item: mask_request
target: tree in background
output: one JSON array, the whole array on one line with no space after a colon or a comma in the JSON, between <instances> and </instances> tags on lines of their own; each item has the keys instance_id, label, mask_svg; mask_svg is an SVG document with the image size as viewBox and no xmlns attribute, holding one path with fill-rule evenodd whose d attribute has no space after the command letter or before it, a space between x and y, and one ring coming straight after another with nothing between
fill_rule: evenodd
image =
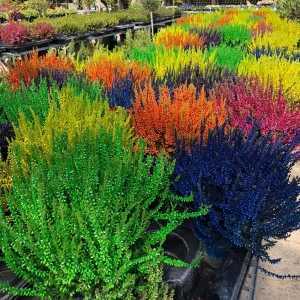
<instances>
[{"instance_id":1,"label":"tree in background","mask_svg":"<svg viewBox=\"0 0 300 300\"><path fill-rule=\"evenodd\" d=\"M152 37L154 34L154 30L153 17L153 13L158 10L162 3L161 0L141 0L141 3L144 8L148 11L150 12L151 25L151 29Z\"/></svg>"}]
</instances>

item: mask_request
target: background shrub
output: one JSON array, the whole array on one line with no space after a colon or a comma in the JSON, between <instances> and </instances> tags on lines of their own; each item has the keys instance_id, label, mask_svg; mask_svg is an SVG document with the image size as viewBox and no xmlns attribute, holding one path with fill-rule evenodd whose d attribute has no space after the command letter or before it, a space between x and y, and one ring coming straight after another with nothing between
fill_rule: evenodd
<instances>
[{"instance_id":1,"label":"background shrub","mask_svg":"<svg viewBox=\"0 0 300 300\"><path fill-rule=\"evenodd\" d=\"M300 19L300 1L298 0L278 0L277 3L277 8L281 16L286 18L298 20Z\"/></svg>"}]
</instances>

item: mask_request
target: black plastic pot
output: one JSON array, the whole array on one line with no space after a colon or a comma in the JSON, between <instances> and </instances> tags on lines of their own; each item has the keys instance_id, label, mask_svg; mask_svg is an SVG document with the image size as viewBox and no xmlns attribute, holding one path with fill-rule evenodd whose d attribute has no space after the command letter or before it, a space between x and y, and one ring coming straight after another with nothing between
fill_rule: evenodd
<instances>
[{"instance_id":1,"label":"black plastic pot","mask_svg":"<svg viewBox=\"0 0 300 300\"><path fill-rule=\"evenodd\" d=\"M40 47L44 47L48 45L55 40L54 39L54 38L50 39L46 39L33 41L28 42L18 45L10 45L2 43L0 45L0 49L7 52L20 52Z\"/></svg>"},{"instance_id":2,"label":"black plastic pot","mask_svg":"<svg viewBox=\"0 0 300 300\"><path fill-rule=\"evenodd\" d=\"M222 259L209 256L205 253L204 245L195 237L191 224L185 224L170 235L165 245L166 254L190 263L194 260L199 258L203 253L204 256L198 268L178 268L165 266L165 280L171 287L175 289L175 300L237 300L245 278L251 258L251 255L244 250L231 248L227 249L227 253Z\"/></svg>"}]
</instances>

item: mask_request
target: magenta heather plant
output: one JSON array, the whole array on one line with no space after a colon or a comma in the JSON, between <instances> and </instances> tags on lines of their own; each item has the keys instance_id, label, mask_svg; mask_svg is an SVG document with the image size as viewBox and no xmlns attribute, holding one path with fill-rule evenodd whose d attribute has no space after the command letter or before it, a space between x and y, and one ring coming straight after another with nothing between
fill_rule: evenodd
<instances>
[{"instance_id":1,"label":"magenta heather plant","mask_svg":"<svg viewBox=\"0 0 300 300\"><path fill-rule=\"evenodd\" d=\"M288 105L281 91L275 92L271 85L264 87L255 79L246 81L241 78L236 83L228 82L220 85L215 88L214 93L218 96L222 96L226 100L229 112L230 121L233 126L242 129L247 135L251 130L254 123L258 124L262 134L272 136L274 140L279 138L288 143L296 143L300 133L300 107L294 107L292 110Z\"/></svg>"},{"instance_id":2,"label":"magenta heather plant","mask_svg":"<svg viewBox=\"0 0 300 300\"><path fill-rule=\"evenodd\" d=\"M8 23L8 24L3 26L0 31L0 39L3 43L11 45L17 45L22 43L29 39L30 35L28 28L24 25L19 23L13 22Z\"/></svg>"},{"instance_id":3,"label":"magenta heather plant","mask_svg":"<svg viewBox=\"0 0 300 300\"><path fill-rule=\"evenodd\" d=\"M41 22L36 24L31 28L31 33L32 37L39 39L45 39L53 37L55 34L55 28L50 24L45 22Z\"/></svg>"}]
</instances>

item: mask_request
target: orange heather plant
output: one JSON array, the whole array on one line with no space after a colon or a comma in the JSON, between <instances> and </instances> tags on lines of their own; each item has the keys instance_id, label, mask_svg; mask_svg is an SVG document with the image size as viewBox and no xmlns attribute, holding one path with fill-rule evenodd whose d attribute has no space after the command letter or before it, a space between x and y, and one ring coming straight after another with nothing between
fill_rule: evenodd
<instances>
[{"instance_id":1,"label":"orange heather plant","mask_svg":"<svg viewBox=\"0 0 300 300\"><path fill-rule=\"evenodd\" d=\"M236 17L236 13L234 12L230 13L229 11L228 13L224 13L219 19L217 19L215 23L210 26L210 27L214 28L226 25L232 22L234 17L235 15Z\"/></svg>"},{"instance_id":2,"label":"orange heather plant","mask_svg":"<svg viewBox=\"0 0 300 300\"><path fill-rule=\"evenodd\" d=\"M171 28L164 29L159 32L156 36L155 39L155 43L159 45L164 45L166 48L179 47L186 49L189 48L202 48L204 44L204 41L199 35L192 33L187 32L179 28L173 27L169 27Z\"/></svg>"},{"instance_id":3,"label":"orange heather plant","mask_svg":"<svg viewBox=\"0 0 300 300\"><path fill-rule=\"evenodd\" d=\"M72 71L74 68L72 61L67 57L59 57L54 53L50 53L45 56L39 57L37 52L35 52L21 60L17 61L13 67L9 69L8 81L13 89L19 88L22 82L27 86L37 77L41 69L55 70L66 71Z\"/></svg>"},{"instance_id":4,"label":"orange heather plant","mask_svg":"<svg viewBox=\"0 0 300 300\"><path fill-rule=\"evenodd\" d=\"M89 79L93 81L98 81L102 83L105 88L111 89L116 81L126 78L130 73L135 83L142 82L149 79L151 75L151 71L145 66L143 66L135 62L126 62L118 57L102 57L100 60L89 63L86 67L86 74Z\"/></svg>"},{"instance_id":5,"label":"orange heather plant","mask_svg":"<svg viewBox=\"0 0 300 300\"><path fill-rule=\"evenodd\" d=\"M196 95L196 88L192 85L182 85L174 90L172 97L167 87L163 86L160 90L159 99L156 98L155 92L149 83L145 88L136 90L136 98L132 108L133 122L136 134L147 142L148 146L148 151L152 154L157 154L161 151L171 154L175 151L176 141L178 139L188 146L192 143L197 141L201 136L207 139L209 131L219 125L223 125L227 117L224 100L207 100L203 88L199 96Z\"/></svg>"},{"instance_id":6,"label":"orange heather plant","mask_svg":"<svg viewBox=\"0 0 300 300\"><path fill-rule=\"evenodd\" d=\"M180 25L187 24L191 25L195 25L197 26L203 23L203 16L199 14L200 15L190 15L182 17L176 20L176 23Z\"/></svg>"}]
</instances>

